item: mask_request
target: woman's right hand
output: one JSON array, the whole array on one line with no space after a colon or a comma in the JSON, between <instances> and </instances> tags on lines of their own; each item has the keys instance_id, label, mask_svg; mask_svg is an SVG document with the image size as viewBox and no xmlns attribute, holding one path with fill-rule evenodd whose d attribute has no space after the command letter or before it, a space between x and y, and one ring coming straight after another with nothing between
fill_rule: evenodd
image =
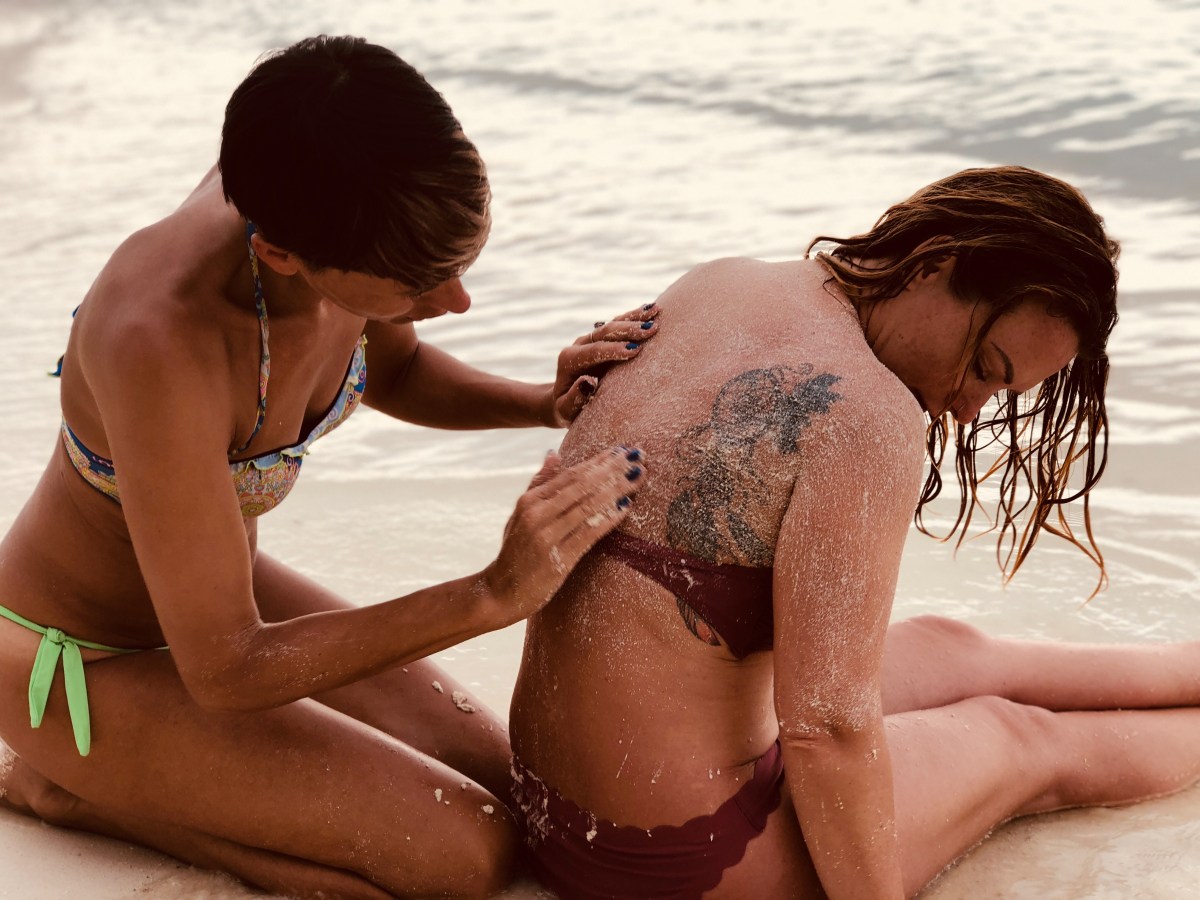
<instances>
[{"instance_id":1,"label":"woman's right hand","mask_svg":"<svg viewBox=\"0 0 1200 900\"><path fill-rule=\"evenodd\" d=\"M553 450L519 501L507 524L503 543L497 558L482 573L484 585L499 606L498 617L508 624L527 618L546 604L562 585L571 571L593 546L624 519L631 508L632 496L645 480L644 458L639 450L615 446L569 468L563 468L560 457Z\"/></svg>"}]
</instances>

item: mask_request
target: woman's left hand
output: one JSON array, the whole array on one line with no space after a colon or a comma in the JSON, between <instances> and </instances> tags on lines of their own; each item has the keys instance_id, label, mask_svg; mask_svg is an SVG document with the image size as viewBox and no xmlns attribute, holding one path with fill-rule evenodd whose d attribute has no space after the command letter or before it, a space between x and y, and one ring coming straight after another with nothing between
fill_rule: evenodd
<instances>
[{"instance_id":1,"label":"woman's left hand","mask_svg":"<svg viewBox=\"0 0 1200 900\"><path fill-rule=\"evenodd\" d=\"M555 427L566 427L573 421L597 389L600 378L609 367L636 357L644 343L657 333L658 304L651 303L619 316L608 322L597 322L589 333L579 338L559 353L556 379L551 389L548 402L550 412L546 422Z\"/></svg>"}]
</instances>

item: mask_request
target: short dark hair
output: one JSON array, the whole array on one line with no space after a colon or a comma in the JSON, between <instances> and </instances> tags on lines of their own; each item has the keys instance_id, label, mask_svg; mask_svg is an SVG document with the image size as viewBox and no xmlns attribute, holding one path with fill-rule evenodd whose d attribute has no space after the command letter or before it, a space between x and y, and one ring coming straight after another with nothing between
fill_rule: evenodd
<instances>
[{"instance_id":1,"label":"short dark hair","mask_svg":"<svg viewBox=\"0 0 1200 900\"><path fill-rule=\"evenodd\" d=\"M993 472L1000 472L1000 505L994 525L1001 531L998 552L1002 568L1011 576L1028 555L1041 529L1060 535L1086 552L1100 567L1100 585L1106 580L1103 559L1092 535L1087 495L1106 467L1108 427L1105 393L1109 367L1106 344L1117 319L1117 260L1120 246L1106 234L1103 221L1077 189L1058 179L1021 166L967 169L929 185L887 210L868 233L848 238L817 237L807 248L828 241L837 245L832 251L815 254L858 308L897 296L926 263L952 257L955 262L949 285L954 295L985 310L974 353L998 318L1028 301L1043 302L1048 312L1069 321L1080 343L1077 358L1042 383L1031 406L1026 407L1009 391L992 420L955 427L956 469L960 490L959 514L947 538L958 530L961 543L978 502L977 484ZM930 424L927 447L933 463L917 511L917 526L923 531L921 512L941 491L940 467L949 434L947 414ZM1002 449L1000 459L980 477L975 457L981 431ZM1064 505L1082 497L1084 537L1076 537L1064 514ZM1082 483L1068 483L1074 465L1083 461ZM1029 523L1021 529L1015 519L1029 508ZM1017 492L1020 481L1028 488L1024 497Z\"/></svg>"},{"instance_id":2,"label":"short dark hair","mask_svg":"<svg viewBox=\"0 0 1200 900\"><path fill-rule=\"evenodd\" d=\"M225 198L258 227L265 238L318 269L332 268L394 279L420 292L462 273L480 254L490 227L490 190L484 163L443 97L411 66L389 50L358 38L320 35L264 56L235 90L226 108L219 160Z\"/></svg>"}]
</instances>

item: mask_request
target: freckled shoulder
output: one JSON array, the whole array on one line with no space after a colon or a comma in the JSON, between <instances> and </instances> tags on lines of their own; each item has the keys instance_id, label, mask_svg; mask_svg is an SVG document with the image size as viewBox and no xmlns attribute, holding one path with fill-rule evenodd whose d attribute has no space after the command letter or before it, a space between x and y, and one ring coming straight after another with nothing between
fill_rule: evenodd
<instances>
[{"instance_id":1,"label":"freckled shoulder","mask_svg":"<svg viewBox=\"0 0 1200 900\"><path fill-rule=\"evenodd\" d=\"M808 465L853 460L865 475L886 479L896 484L918 487L925 460L926 419L916 400L902 383L865 348L863 354L848 359L844 366L826 367L839 376L834 388L838 396L818 426L802 435L801 455Z\"/></svg>"},{"instance_id":2,"label":"freckled shoulder","mask_svg":"<svg viewBox=\"0 0 1200 900\"><path fill-rule=\"evenodd\" d=\"M676 279L658 298L659 302L677 299L687 301L695 298L698 291L707 293L733 288L739 290L743 289L748 279L761 272L767 264L760 260L747 257L724 257L697 264Z\"/></svg>"}]
</instances>

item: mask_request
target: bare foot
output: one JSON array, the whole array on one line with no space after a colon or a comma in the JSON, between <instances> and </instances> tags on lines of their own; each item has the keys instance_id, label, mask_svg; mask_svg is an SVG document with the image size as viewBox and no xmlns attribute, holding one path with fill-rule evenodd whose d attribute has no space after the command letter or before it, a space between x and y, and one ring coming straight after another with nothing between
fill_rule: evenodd
<instances>
[{"instance_id":1,"label":"bare foot","mask_svg":"<svg viewBox=\"0 0 1200 900\"><path fill-rule=\"evenodd\" d=\"M7 808L19 813L56 823L64 820L75 802L75 797L36 772L22 760L6 745L0 740L0 808Z\"/></svg>"},{"instance_id":2,"label":"bare foot","mask_svg":"<svg viewBox=\"0 0 1200 900\"><path fill-rule=\"evenodd\" d=\"M13 771L19 761L14 751L0 740L0 806L9 807L19 810L20 798L16 793L12 799L9 798L10 793L14 793L14 787L11 783L13 779Z\"/></svg>"}]
</instances>

